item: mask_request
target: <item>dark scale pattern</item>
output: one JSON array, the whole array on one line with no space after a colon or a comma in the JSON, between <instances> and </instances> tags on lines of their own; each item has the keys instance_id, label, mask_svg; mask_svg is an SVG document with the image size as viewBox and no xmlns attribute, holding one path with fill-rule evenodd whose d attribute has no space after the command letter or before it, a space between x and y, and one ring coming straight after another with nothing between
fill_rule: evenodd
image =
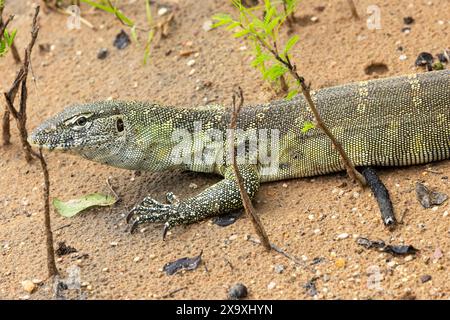
<instances>
[{"instance_id":1,"label":"dark scale pattern","mask_svg":"<svg viewBox=\"0 0 450 320\"><path fill-rule=\"evenodd\" d=\"M48 148L66 150L91 160L126 169L158 171L180 167L191 171L213 172L223 175L224 179L192 198L180 201L168 196L169 204L162 204L148 197L131 211L129 218L137 225L143 222L165 222L167 228L183 223L190 223L212 216L228 212L242 206L238 189L229 164L226 160L226 143L221 144L222 152L214 151L202 155L202 145L194 142L187 150L187 160L199 156L203 163L194 162L177 164L172 161L171 153L178 142L172 136L175 129L202 136L209 130L218 129L222 139L226 141L226 132L230 119L230 111L223 106L213 105L193 109L170 107L147 102L103 101L70 107L53 118L48 120L33 132L29 139L32 144ZM418 164L450 158L450 70L443 70L413 75L361 82L323 89L313 93L313 97L325 122L341 143L356 166L394 166ZM269 142L271 137L270 129L278 129L280 138L278 170L268 174L264 173L262 164L240 166L248 194L253 197L261 182L317 175L344 170L339 157L326 136L316 128L304 134L301 130L304 122L314 120L302 95L288 101L275 101L261 105L249 106L243 109L238 120L237 127L243 129L269 129ZM199 123L204 131L195 133ZM243 137L237 132L238 139Z\"/></svg>"}]
</instances>

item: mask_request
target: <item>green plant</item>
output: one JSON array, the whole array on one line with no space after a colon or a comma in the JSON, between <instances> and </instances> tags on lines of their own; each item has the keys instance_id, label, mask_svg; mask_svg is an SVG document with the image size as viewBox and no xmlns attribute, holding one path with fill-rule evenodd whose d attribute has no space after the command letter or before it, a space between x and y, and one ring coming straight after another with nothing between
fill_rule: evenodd
<instances>
[{"instance_id":1,"label":"green plant","mask_svg":"<svg viewBox=\"0 0 450 320\"><path fill-rule=\"evenodd\" d=\"M0 57L3 57L7 52L9 47L10 49L12 45L17 32L17 31L15 28L11 33L6 29L5 28L3 35L4 36L0 38Z\"/></svg>"},{"instance_id":2,"label":"green plant","mask_svg":"<svg viewBox=\"0 0 450 320\"><path fill-rule=\"evenodd\" d=\"M233 37L237 38L246 37L249 41L253 49L254 58L251 63L251 66L259 70L264 79L275 85L280 87L284 92L288 92L290 84L286 80L285 75L288 69L285 65L276 59L276 57L265 49L265 45L285 59L290 57L290 51L300 38L296 35L292 36L286 43L282 51L279 52L277 44L279 40L279 29L287 20L295 10L299 0L285 0L281 2L277 1L264 0L264 6L258 6L250 8L243 6L240 0L233 0L232 3L239 11L239 19L234 19L230 14L217 14L212 17L216 22L213 27L225 26L226 30L235 31ZM263 18L257 17L256 12L263 10ZM290 92L287 97L292 97L297 92ZM277 4L282 4L282 10L277 9Z\"/></svg>"},{"instance_id":3,"label":"green plant","mask_svg":"<svg viewBox=\"0 0 450 320\"><path fill-rule=\"evenodd\" d=\"M228 14L217 14L212 17L216 22L213 27L225 26L227 30L235 31L233 35L235 38L246 37L253 46L255 57L251 64L260 70L264 79L277 83L281 86L286 82L284 76L287 72L292 76L291 79L295 81L296 87L287 94L288 100L298 93L302 93L315 119L315 124L309 122L305 122L301 131L304 133L316 127L324 132L330 140L340 155L343 163L350 177L361 185L366 185L365 178L357 171L349 158L339 143L323 121L317 108L311 96L310 89L304 78L300 76L295 65L291 61L290 51L300 38L296 35L292 36L286 43L281 51L278 48L279 29L290 15L294 12L298 0L282 1L283 7L283 12L279 12L276 6L279 2L268 0L264 0L264 15L262 19L257 17L254 12L262 7L247 8L241 4L241 0L232 0L233 5L239 10L239 19L237 20Z\"/></svg>"}]
</instances>

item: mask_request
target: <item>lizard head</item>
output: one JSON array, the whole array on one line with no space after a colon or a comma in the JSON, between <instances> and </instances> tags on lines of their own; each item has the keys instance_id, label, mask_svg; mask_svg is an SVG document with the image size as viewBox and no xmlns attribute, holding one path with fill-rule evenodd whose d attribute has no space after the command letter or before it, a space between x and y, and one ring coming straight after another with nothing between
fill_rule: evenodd
<instances>
[{"instance_id":1,"label":"lizard head","mask_svg":"<svg viewBox=\"0 0 450 320\"><path fill-rule=\"evenodd\" d=\"M126 120L121 112L120 103L113 101L102 101L93 103L69 106L63 111L42 123L39 127L35 129L29 137L28 140L31 145L50 150L62 150L82 155L88 158L93 158L92 154L100 151L100 149L107 148L114 144L118 145L124 138L126 126Z\"/></svg>"}]
</instances>

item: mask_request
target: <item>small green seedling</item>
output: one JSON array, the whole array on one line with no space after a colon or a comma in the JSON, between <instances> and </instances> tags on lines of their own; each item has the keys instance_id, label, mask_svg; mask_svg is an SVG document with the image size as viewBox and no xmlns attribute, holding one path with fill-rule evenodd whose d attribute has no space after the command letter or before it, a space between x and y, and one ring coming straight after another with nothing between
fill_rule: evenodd
<instances>
[{"instance_id":1,"label":"small green seedling","mask_svg":"<svg viewBox=\"0 0 450 320\"><path fill-rule=\"evenodd\" d=\"M3 57L7 52L9 48L11 48L12 45L14 41L17 31L16 29L11 32L11 34L6 28L4 31L3 37L1 37L0 44L0 57Z\"/></svg>"},{"instance_id":2,"label":"small green seedling","mask_svg":"<svg viewBox=\"0 0 450 320\"><path fill-rule=\"evenodd\" d=\"M237 20L228 14L217 14L212 17L215 21L214 28L224 26L226 30L233 31L233 37L237 38L246 37L250 43L253 49L254 58L250 65L261 72L263 79L268 81L276 86L281 88L286 94L289 90L289 85L286 80L285 75L288 69L283 63L276 59L277 54L283 59L290 59L290 51L300 39L297 35L292 36L286 43L282 51L278 51L279 30L289 17L292 17L299 0L285 0L281 2L278 1L264 0L264 6L259 6L248 8L241 4L241 0L233 0L232 2L239 12L239 17ZM288 98L291 98L299 92L293 91L288 93ZM277 4L283 4L282 10L277 9ZM263 18L258 18L257 13L261 13L263 10ZM269 47L272 54L266 52Z\"/></svg>"}]
</instances>

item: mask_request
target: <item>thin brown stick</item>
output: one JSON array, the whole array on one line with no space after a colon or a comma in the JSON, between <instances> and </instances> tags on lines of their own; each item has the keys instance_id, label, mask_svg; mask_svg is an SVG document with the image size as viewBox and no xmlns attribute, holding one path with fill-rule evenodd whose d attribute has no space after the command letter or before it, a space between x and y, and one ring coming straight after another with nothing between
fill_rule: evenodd
<instances>
[{"instance_id":1,"label":"thin brown stick","mask_svg":"<svg viewBox=\"0 0 450 320\"><path fill-rule=\"evenodd\" d=\"M272 48L263 38L257 35L255 37L261 45L273 55L277 61L283 64L298 83L302 93L304 96L313 114L316 121L316 126L324 132L331 141L338 152L349 176L355 181L359 183L362 186L368 185L367 184L364 177L358 172L342 147L328 128L323 121L313 100L310 93L310 87L306 83L304 78L299 75L294 64L292 64L288 56L282 57L279 54L275 43Z\"/></svg>"},{"instance_id":2,"label":"thin brown stick","mask_svg":"<svg viewBox=\"0 0 450 320\"><path fill-rule=\"evenodd\" d=\"M253 225L255 230L259 237L264 247L267 251L271 250L270 242L263 226L258 216L244 187L243 180L238 168L235 151L234 144L235 139L234 134L235 129L236 131L237 121L238 115L242 106L244 102L242 90L239 86L238 92L233 94L232 107L232 116L230 124L230 140L233 147L231 148L232 156L231 155L233 169L237 182L245 211L249 217ZM236 95L240 99L239 103L240 104L236 105Z\"/></svg>"},{"instance_id":3,"label":"thin brown stick","mask_svg":"<svg viewBox=\"0 0 450 320\"><path fill-rule=\"evenodd\" d=\"M271 248L276 252L282 255L297 265L302 267L306 270L310 271L311 272L315 272L315 270L302 261L301 261L297 258L291 255L285 251L274 244L270 243ZM249 237L247 240L253 243L257 244L261 244L261 241Z\"/></svg>"},{"instance_id":4,"label":"thin brown stick","mask_svg":"<svg viewBox=\"0 0 450 320\"><path fill-rule=\"evenodd\" d=\"M16 63L21 63L21 58L19 53L15 44L15 42L12 42L11 47L11 52L14 59Z\"/></svg>"},{"instance_id":5,"label":"thin brown stick","mask_svg":"<svg viewBox=\"0 0 450 320\"><path fill-rule=\"evenodd\" d=\"M349 4L352 15L353 18L358 19L360 18L357 11L355 4L353 0L347 0L348 4Z\"/></svg>"},{"instance_id":6,"label":"thin brown stick","mask_svg":"<svg viewBox=\"0 0 450 320\"><path fill-rule=\"evenodd\" d=\"M5 32L6 28L11 21L13 20L14 16L12 15L10 15L7 20L3 23L0 24L0 41L4 34L4 30Z\"/></svg>"},{"instance_id":7,"label":"thin brown stick","mask_svg":"<svg viewBox=\"0 0 450 320\"><path fill-rule=\"evenodd\" d=\"M9 145L11 136L10 133L10 113L7 106L7 108L4 112L2 120L2 137L3 145ZM4 34L4 30L5 30L10 21L12 21L14 16L12 15L7 19L5 23L3 23L3 21L2 17L4 6L0 7L0 42Z\"/></svg>"},{"instance_id":8,"label":"thin brown stick","mask_svg":"<svg viewBox=\"0 0 450 320\"><path fill-rule=\"evenodd\" d=\"M10 114L9 110L5 110L3 115L2 122L2 137L3 145L8 145L11 143L10 140L11 136L10 131Z\"/></svg>"},{"instance_id":9,"label":"thin brown stick","mask_svg":"<svg viewBox=\"0 0 450 320\"><path fill-rule=\"evenodd\" d=\"M8 112L15 118L17 127L18 127L26 161L29 162L32 160L32 152L31 147L27 141L28 135L26 128L27 114L26 116L27 95L28 91L26 85L27 78L30 66L31 57L31 53L35 43L39 30L37 23L37 19L40 7L38 6L35 11L35 14L33 18L31 34L31 39L25 51L24 62L16 77L10 90L4 93ZM4 144L9 144L10 142L9 121L9 114L5 114L3 118L3 138ZM21 91L18 111L14 106L14 101L20 86Z\"/></svg>"},{"instance_id":10,"label":"thin brown stick","mask_svg":"<svg viewBox=\"0 0 450 320\"><path fill-rule=\"evenodd\" d=\"M48 273L49 277L57 276L59 273L55 261L55 255L53 243L53 234L51 228L50 209L50 205L49 196L50 186L49 175L47 165L41 149L39 149L39 154L33 153L37 158L39 158L44 176L44 193L43 191L44 199L44 224L46 237L47 259L47 263Z\"/></svg>"}]
</instances>

